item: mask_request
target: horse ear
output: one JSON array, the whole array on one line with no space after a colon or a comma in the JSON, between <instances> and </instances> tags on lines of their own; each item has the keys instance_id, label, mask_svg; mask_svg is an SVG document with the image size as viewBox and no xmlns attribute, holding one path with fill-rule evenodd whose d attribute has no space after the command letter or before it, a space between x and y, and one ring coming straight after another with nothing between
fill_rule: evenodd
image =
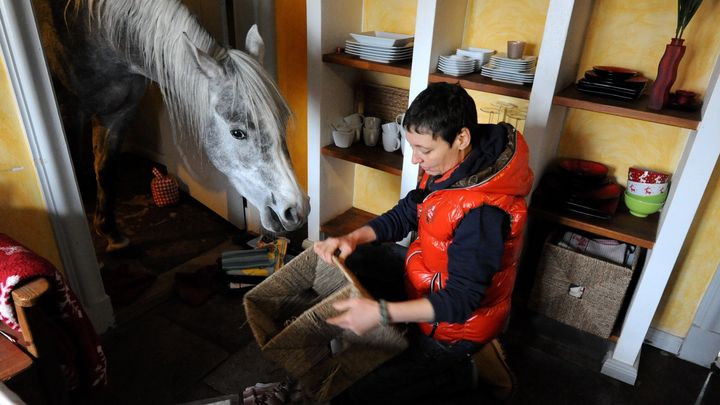
<instances>
[{"instance_id":1,"label":"horse ear","mask_svg":"<svg viewBox=\"0 0 720 405\"><path fill-rule=\"evenodd\" d=\"M257 25L253 23L253 26L249 30L246 36L245 46L247 52L257 60L261 65L263 64L265 47L264 42L262 38L259 33Z\"/></svg>"},{"instance_id":2,"label":"horse ear","mask_svg":"<svg viewBox=\"0 0 720 405\"><path fill-rule=\"evenodd\" d=\"M202 73L209 78L213 79L221 76L223 71L219 63L205 52L197 48L184 31L183 33L183 40L189 53L193 56L197 66Z\"/></svg>"}]
</instances>

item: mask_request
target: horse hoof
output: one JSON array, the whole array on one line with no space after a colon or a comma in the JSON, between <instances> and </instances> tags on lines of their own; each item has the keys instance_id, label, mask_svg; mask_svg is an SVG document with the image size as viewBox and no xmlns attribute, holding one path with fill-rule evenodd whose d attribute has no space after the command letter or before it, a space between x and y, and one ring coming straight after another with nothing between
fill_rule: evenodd
<instances>
[{"instance_id":1,"label":"horse hoof","mask_svg":"<svg viewBox=\"0 0 720 405\"><path fill-rule=\"evenodd\" d=\"M130 241L127 237L123 236L114 240L108 240L108 244L106 248L106 252L111 252L119 250L125 248L130 244Z\"/></svg>"}]
</instances>

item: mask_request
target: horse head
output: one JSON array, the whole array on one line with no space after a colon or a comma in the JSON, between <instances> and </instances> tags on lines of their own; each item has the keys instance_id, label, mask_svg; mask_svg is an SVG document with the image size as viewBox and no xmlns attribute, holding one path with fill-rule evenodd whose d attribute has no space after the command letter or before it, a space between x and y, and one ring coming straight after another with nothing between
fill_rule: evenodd
<instances>
[{"instance_id":1,"label":"horse head","mask_svg":"<svg viewBox=\"0 0 720 405\"><path fill-rule=\"evenodd\" d=\"M270 231L277 232L295 230L304 224L310 209L308 198L299 185L294 173L286 142L286 128L290 110L273 81L256 58L261 58L265 48L255 25L247 35L246 46L250 55L238 50L218 48L208 53L198 49L185 35L185 44L192 55L199 71L207 78L211 116L207 120L199 137L200 145L211 164L226 175L233 187L260 210L262 226Z\"/></svg>"}]
</instances>

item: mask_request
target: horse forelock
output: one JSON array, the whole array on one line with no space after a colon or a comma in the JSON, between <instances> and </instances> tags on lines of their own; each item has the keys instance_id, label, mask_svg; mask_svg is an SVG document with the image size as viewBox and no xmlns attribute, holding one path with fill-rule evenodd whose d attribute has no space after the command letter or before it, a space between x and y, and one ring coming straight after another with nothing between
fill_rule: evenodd
<instances>
[{"instance_id":1,"label":"horse forelock","mask_svg":"<svg viewBox=\"0 0 720 405\"><path fill-rule=\"evenodd\" d=\"M285 135L285 127L291 114L290 109L274 82L259 63L252 57L245 53L238 50L228 50L229 63L225 71L234 78L233 85L235 94L239 94L244 100L250 116L254 122L270 126L265 132L270 133L278 133L281 137Z\"/></svg>"}]
</instances>

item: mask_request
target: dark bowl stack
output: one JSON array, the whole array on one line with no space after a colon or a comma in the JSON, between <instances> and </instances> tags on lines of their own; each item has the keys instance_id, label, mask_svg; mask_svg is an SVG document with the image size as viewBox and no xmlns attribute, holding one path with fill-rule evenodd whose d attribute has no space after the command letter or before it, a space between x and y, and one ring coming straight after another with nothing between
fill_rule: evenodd
<instances>
[{"instance_id":1,"label":"dark bowl stack","mask_svg":"<svg viewBox=\"0 0 720 405\"><path fill-rule=\"evenodd\" d=\"M592 70L586 71L584 77L578 80L576 86L577 90L584 93L624 100L637 100L649 84L649 80L636 71L620 67L608 66L594 66Z\"/></svg>"},{"instance_id":2,"label":"dark bowl stack","mask_svg":"<svg viewBox=\"0 0 720 405\"><path fill-rule=\"evenodd\" d=\"M559 159L542 177L533 197L533 201L543 206L558 208L566 211L603 219L609 219L614 215L623 192L622 187L608 177L608 167L600 163L584 159Z\"/></svg>"}]
</instances>

